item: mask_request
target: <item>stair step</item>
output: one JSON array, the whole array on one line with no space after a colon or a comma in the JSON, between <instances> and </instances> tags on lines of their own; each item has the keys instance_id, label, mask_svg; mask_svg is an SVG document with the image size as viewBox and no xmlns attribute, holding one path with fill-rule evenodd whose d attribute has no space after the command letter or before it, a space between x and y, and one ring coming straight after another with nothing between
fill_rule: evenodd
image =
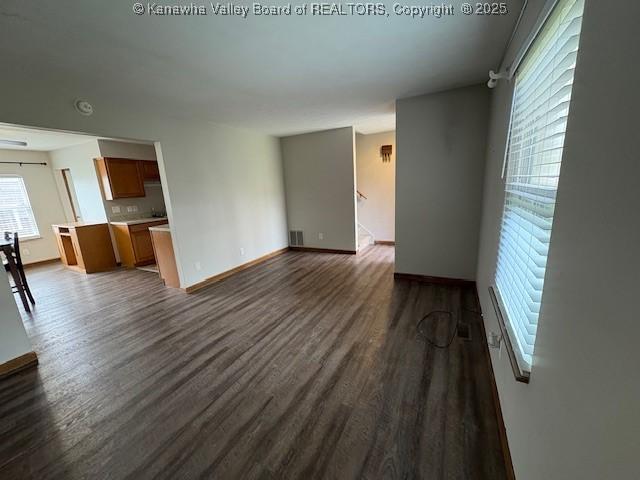
<instances>
[{"instance_id":1,"label":"stair step","mask_svg":"<svg viewBox=\"0 0 640 480\"><path fill-rule=\"evenodd\" d=\"M358 245L359 249L361 249L373 244L374 243L373 239L371 235L365 234L367 235L359 235L358 238Z\"/></svg>"}]
</instances>

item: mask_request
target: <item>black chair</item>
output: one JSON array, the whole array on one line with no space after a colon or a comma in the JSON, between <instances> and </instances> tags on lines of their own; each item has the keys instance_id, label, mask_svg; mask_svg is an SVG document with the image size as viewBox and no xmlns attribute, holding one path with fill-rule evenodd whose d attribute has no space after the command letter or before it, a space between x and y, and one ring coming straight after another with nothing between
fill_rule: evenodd
<instances>
[{"instance_id":1,"label":"black chair","mask_svg":"<svg viewBox=\"0 0 640 480\"><path fill-rule=\"evenodd\" d=\"M35 300L28 285L24 268L24 266L21 259L18 233L16 232L13 237L14 240L13 244L13 248L10 254L17 270L18 278L14 278L14 285L12 285L12 290L14 294L18 292L22 298L23 296L21 289L25 292L31 304L35 305ZM5 271L12 273L8 259L3 259ZM30 311L29 305L25 303L23 297L23 301L26 311Z\"/></svg>"}]
</instances>

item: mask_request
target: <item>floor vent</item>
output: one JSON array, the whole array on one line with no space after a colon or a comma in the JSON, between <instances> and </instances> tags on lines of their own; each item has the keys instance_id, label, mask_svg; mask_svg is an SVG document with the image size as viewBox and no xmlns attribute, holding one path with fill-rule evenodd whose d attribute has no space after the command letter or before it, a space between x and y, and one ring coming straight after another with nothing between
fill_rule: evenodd
<instances>
[{"instance_id":1,"label":"floor vent","mask_svg":"<svg viewBox=\"0 0 640 480\"><path fill-rule=\"evenodd\" d=\"M300 231L293 230L289 232L290 242L290 246L304 246L303 233L304 232Z\"/></svg>"},{"instance_id":2,"label":"floor vent","mask_svg":"<svg viewBox=\"0 0 640 480\"><path fill-rule=\"evenodd\" d=\"M471 340L471 338L470 327L468 323L459 323L457 329L457 336L463 340Z\"/></svg>"}]
</instances>

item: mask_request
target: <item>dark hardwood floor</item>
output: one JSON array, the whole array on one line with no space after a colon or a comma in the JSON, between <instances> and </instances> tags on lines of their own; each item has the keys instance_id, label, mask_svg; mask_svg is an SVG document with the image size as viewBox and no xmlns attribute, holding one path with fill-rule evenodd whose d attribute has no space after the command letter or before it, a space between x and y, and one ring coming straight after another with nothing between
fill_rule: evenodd
<instances>
[{"instance_id":1,"label":"dark hardwood floor","mask_svg":"<svg viewBox=\"0 0 640 480\"><path fill-rule=\"evenodd\" d=\"M163 287L154 274L136 270L83 275L55 265L30 268L27 274L38 304L32 316L23 315L29 335L40 360L40 367L0 381L0 477L10 479L34 478L95 479L195 478L476 479L504 479L505 475L476 298L472 288L430 285L393 279L394 247L374 246L354 255L289 252L191 295ZM416 327L421 317L433 310L445 310L470 327L471 341L456 337L448 350L430 347ZM455 325L443 314L419 330L437 342L446 343Z\"/></svg>"}]
</instances>

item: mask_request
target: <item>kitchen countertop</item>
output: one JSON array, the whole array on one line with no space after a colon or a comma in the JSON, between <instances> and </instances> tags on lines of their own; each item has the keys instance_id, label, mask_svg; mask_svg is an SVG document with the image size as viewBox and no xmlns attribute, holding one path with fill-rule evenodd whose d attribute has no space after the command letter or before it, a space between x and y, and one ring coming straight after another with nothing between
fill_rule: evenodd
<instances>
[{"instance_id":1,"label":"kitchen countertop","mask_svg":"<svg viewBox=\"0 0 640 480\"><path fill-rule=\"evenodd\" d=\"M109 223L116 225L126 225L124 226L132 225L162 221L167 221L167 217L151 217L149 218L144 218L132 220L120 221L112 221Z\"/></svg>"},{"instance_id":2,"label":"kitchen countertop","mask_svg":"<svg viewBox=\"0 0 640 480\"><path fill-rule=\"evenodd\" d=\"M62 223L52 224L53 227L72 228L78 228L88 226L102 225L106 225L106 222L65 222L67 223Z\"/></svg>"},{"instance_id":3,"label":"kitchen countertop","mask_svg":"<svg viewBox=\"0 0 640 480\"><path fill-rule=\"evenodd\" d=\"M165 225L160 225L149 227L150 232L151 231L166 232L170 232L170 225L168 224L163 224Z\"/></svg>"}]
</instances>

